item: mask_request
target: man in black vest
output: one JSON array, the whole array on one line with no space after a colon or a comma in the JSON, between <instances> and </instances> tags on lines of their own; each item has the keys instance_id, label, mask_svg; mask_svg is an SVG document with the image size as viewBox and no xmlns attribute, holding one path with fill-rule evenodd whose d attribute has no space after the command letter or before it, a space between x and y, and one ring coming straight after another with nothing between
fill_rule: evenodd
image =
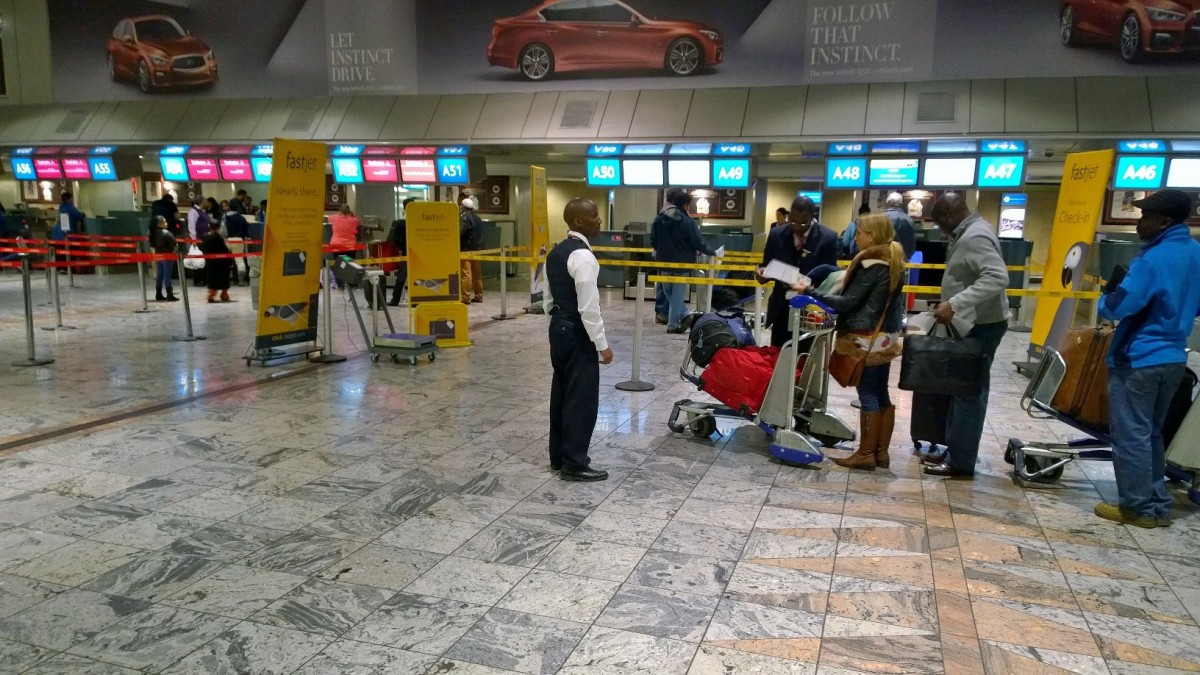
<instances>
[{"instance_id":1,"label":"man in black vest","mask_svg":"<svg viewBox=\"0 0 1200 675\"><path fill-rule=\"evenodd\" d=\"M560 479L575 481L601 481L607 479L608 472L591 468L588 450L598 414L599 363L610 364L614 356L606 341L604 324L601 316L597 283L599 266L587 240L598 235L602 221L595 202L582 198L574 198L564 208L564 219L570 230L568 237L553 248L546 259L546 286L543 302L545 312L550 318L549 337L553 375L550 408L549 456L552 470L560 470Z\"/></svg>"}]
</instances>

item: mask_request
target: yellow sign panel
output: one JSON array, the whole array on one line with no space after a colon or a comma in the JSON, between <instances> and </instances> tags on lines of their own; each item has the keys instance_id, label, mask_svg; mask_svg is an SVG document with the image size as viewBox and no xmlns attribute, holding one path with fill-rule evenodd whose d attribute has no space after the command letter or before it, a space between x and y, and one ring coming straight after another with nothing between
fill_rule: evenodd
<instances>
[{"instance_id":1,"label":"yellow sign panel","mask_svg":"<svg viewBox=\"0 0 1200 675\"><path fill-rule=\"evenodd\" d=\"M1088 271L1089 254L1101 216L1113 162L1114 150L1069 154L1066 158L1042 285L1045 296L1039 296L1031 337L1030 353L1040 353L1045 345L1056 345L1064 332L1071 327L1075 315L1076 300L1070 297L1054 297L1058 293L1067 294L1078 291Z\"/></svg>"},{"instance_id":2,"label":"yellow sign panel","mask_svg":"<svg viewBox=\"0 0 1200 675\"><path fill-rule=\"evenodd\" d=\"M274 162L269 189L269 218L264 236L255 347L261 349L316 340L317 332L317 305L322 254L322 224L324 203L326 146L322 143L284 139L274 139Z\"/></svg>"},{"instance_id":3,"label":"yellow sign panel","mask_svg":"<svg viewBox=\"0 0 1200 675\"><path fill-rule=\"evenodd\" d=\"M413 311L413 325L416 333L434 336L439 347L462 347L471 345L468 329L468 308L459 301L452 302L436 302L419 304Z\"/></svg>"},{"instance_id":4,"label":"yellow sign panel","mask_svg":"<svg viewBox=\"0 0 1200 675\"><path fill-rule=\"evenodd\" d=\"M530 250L535 262L531 264L531 299L540 301L540 291L537 285L542 275L542 269L550 243L546 169L531 165L530 170L530 221L531 225Z\"/></svg>"},{"instance_id":5,"label":"yellow sign panel","mask_svg":"<svg viewBox=\"0 0 1200 675\"><path fill-rule=\"evenodd\" d=\"M418 201L410 204L406 212L409 297L412 304L429 302L452 301L458 302L460 295L460 221L458 208L452 203Z\"/></svg>"}]
</instances>

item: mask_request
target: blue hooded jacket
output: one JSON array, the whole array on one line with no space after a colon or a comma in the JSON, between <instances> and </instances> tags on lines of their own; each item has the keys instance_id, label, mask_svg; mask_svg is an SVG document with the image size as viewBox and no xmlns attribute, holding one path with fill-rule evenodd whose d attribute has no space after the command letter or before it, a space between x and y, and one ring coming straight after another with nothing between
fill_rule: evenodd
<instances>
[{"instance_id":1,"label":"blue hooded jacket","mask_svg":"<svg viewBox=\"0 0 1200 675\"><path fill-rule=\"evenodd\" d=\"M1191 238L1187 224L1176 224L1165 230L1145 245L1132 262L1127 275L1116 290L1102 297L1099 312L1102 318L1120 322L1116 328L1106 362L1109 367L1128 367L1137 368L1186 362L1186 344L1195 319L1200 313L1200 243Z\"/></svg>"}]
</instances>

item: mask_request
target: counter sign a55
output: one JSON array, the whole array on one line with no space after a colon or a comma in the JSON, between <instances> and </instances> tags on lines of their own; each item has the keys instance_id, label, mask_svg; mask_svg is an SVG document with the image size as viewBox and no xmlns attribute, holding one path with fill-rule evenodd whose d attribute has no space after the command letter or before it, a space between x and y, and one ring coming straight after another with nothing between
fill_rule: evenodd
<instances>
[{"instance_id":1,"label":"counter sign a55","mask_svg":"<svg viewBox=\"0 0 1200 675\"><path fill-rule=\"evenodd\" d=\"M116 181L118 178L116 168L111 157L88 157L88 162L92 180L99 181Z\"/></svg>"}]
</instances>

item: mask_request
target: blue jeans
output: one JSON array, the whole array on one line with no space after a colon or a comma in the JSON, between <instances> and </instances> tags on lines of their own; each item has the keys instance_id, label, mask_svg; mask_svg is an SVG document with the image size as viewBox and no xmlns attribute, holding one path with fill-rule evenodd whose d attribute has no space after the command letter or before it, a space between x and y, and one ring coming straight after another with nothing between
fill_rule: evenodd
<instances>
[{"instance_id":1,"label":"blue jeans","mask_svg":"<svg viewBox=\"0 0 1200 675\"><path fill-rule=\"evenodd\" d=\"M995 354L1002 339L1007 330L1007 321L977 324L966 337L981 339L984 345L983 356L985 373L981 390L976 397L952 397L948 415L946 440L948 449L947 463L956 470L974 472L984 426L990 391L990 371Z\"/></svg>"},{"instance_id":2,"label":"blue jeans","mask_svg":"<svg viewBox=\"0 0 1200 675\"><path fill-rule=\"evenodd\" d=\"M656 316L667 317L669 312L669 304L664 289L664 285L661 283L655 283L655 312Z\"/></svg>"},{"instance_id":3,"label":"blue jeans","mask_svg":"<svg viewBox=\"0 0 1200 675\"><path fill-rule=\"evenodd\" d=\"M1185 364L1167 364L1140 368L1116 367L1109 369L1110 424L1113 447L1113 463L1121 510L1147 517L1165 518L1171 511L1172 500L1165 487L1165 453L1163 427L1170 403L1184 374Z\"/></svg>"},{"instance_id":4,"label":"blue jeans","mask_svg":"<svg viewBox=\"0 0 1200 675\"><path fill-rule=\"evenodd\" d=\"M156 277L155 283L157 287L163 287L169 292L173 291L172 282L172 268L176 263L173 261L155 261Z\"/></svg>"},{"instance_id":5,"label":"blue jeans","mask_svg":"<svg viewBox=\"0 0 1200 675\"><path fill-rule=\"evenodd\" d=\"M862 412L875 412L891 405L888 387L891 363L887 363L879 365L864 367L857 391Z\"/></svg>"},{"instance_id":6,"label":"blue jeans","mask_svg":"<svg viewBox=\"0 0 1200 675\"><path fill-rule=\"evenodd\" d=\"M670 283L661 285L668 303L667 324L668 329L674 329L679 327L683 318L688 312L686 299L688 284ZM681 273L676 269L669 272L674 276L689 276L687 272Z\"/></svg>"}]
</instances>

